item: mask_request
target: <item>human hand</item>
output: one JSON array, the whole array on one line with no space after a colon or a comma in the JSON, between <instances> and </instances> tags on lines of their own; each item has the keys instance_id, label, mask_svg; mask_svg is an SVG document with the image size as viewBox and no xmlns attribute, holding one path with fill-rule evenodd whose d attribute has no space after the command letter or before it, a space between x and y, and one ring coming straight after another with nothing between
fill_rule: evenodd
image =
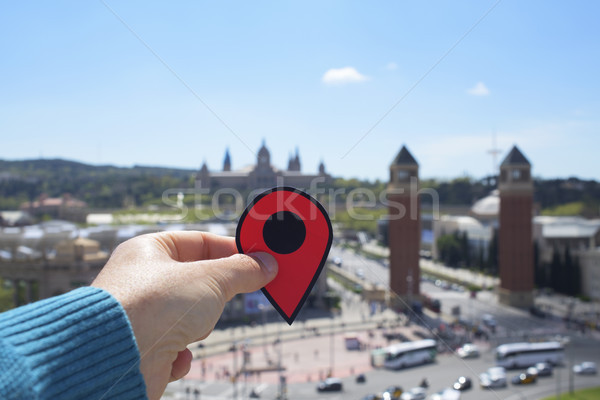
<instances>
[{"instance_id":1,"label":"human hand","mask_svg":"<svg viewBox=\"0 0 600 400\"><path fill-rule=\"evenodd\" d=\"M145 380L149 399L159 399L168 382L179 379L186 375L191 367L192 355L186 346L208 336L222 313L225 303L238 293L248 293L262 288L276 276L278 267L275 259L267 253L257 253L249 255L237 254L234 238L228 238L200 232L185 231L181 232L166 232L138 236L119 245L92 285L108 291L119 301L127 313L135 335L141 358L140 368Z\"/></svg>"}]
</instances>

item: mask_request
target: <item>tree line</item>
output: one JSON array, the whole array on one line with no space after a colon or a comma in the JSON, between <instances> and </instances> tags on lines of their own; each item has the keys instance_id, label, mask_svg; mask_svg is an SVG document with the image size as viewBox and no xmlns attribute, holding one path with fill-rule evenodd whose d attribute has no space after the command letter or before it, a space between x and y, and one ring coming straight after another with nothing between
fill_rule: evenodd
<instances>
[{"instance_id":1,"label":"tree line","mask_svg":"<svg viewBox=\"0 0 600 400\"><path fill-rule=\"evenodd\" d=\"M436 242L439 260L448 266L455 268L467 268L495 276L499 276L498 255L498 239L497 230L494 230L492 238L485 249L481 247L474 249L469 244L466 232L456 231L450 234L444 234L439 236ZM563 251L554 246L551 262L545 262L540 259L538 242L533 242L534 282L537 288L550 288L556 292L572 296L580 296L581 284L581 270L578 259L572 255L568 244Z\"/></svg>"},{"instance_id":2,"label":"tree line","mask_svg":"<svg viewBox=\"0 0 600 400\"><path fill-rule=\"evenodd\" d=\"M192 169L185 169L139 166L130 167L98 166L64 160L40 159L36 160L12 161L0 160L0 210L18 209L23 202L37 200L42 193L52 197L58 197L66 193L84 201L92 208L118 209L127 206L147 206L152 204L161 205L163 191L174 188L192 189L197 171ZM534 201L540 210L548 210L555 213L576 213L590 218L600 216L600 183L593 180L582 180L575 178L567 179L535 179ZM469 205L490 193L496 186L496 178L492 176L481 179L462 177L450 180L421 179L419 187L433 189L438 193L440 204L451 205ZM335 200L343 202L350 191L357 188L370 189L378 199L380 194L386 188L387 182L377 180L373 181L350 178L336 178L328 188L343 189ZM432 202L431 196L423 196L422 203ZM572 207L559 207L568 204Z\"/></svg>"}]
</instances>

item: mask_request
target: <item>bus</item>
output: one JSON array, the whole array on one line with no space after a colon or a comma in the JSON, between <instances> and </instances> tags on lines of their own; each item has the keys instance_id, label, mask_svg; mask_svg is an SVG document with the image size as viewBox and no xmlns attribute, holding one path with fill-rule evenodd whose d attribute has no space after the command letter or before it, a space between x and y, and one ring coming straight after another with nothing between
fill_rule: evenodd
<instances>
[{"instance_id":1,"label":"bus","mask_svg":"<svg viewBox=\"0 0 600 400\"><path fill-rule=\"evenodd\" d=\"M435 340L431 339L425 339L417 341L398 343L372 352L371 362L374 367L384 367L388 369L399 369L411 366L433 362L437 353L437 344Z\"/></svg>"},{"instance_id":2,"label":"bus","mask_svg":"<svg viewBox=\"0 0 600 400\"><path fill-rule=\"evenodd\" d=\"M544 362L555 365L562 364L564 356L564 347L560 342L552 341L547 342L529 343L526 342L505 344L501 345L496 348L496 364L509 369L523 367L528 367L540 362Z\"/></svg>"}]
</instances>

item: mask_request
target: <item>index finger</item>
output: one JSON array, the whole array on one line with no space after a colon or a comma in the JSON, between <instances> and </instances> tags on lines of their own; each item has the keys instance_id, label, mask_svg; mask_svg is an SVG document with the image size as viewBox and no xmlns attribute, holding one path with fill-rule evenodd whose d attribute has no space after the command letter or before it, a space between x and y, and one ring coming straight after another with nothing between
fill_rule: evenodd
<instances>
[{"instance_id":1,"label":"index finger","mask_svg":"<svg viewBox=\"0 0 600 400\"><path fill-rule=\"evenodd\" d=\"M173 231L169 232L160 232L153 237L166 248L171 258L176 261L183 262L223 258L238 253L234 238L221 236L209 233L196 231Z\"/></svg>"}]
</instances>

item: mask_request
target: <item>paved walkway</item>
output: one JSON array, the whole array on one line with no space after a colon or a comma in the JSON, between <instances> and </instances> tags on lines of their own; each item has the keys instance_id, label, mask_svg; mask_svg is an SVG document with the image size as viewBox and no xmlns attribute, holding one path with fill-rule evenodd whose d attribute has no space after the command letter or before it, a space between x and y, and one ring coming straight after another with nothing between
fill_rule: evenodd
<instances>
[{"instance_id":1,"label":"paved walkway","mask_svg":"<svg viewBox=\"0 0 600 400\"><path fill-rule=\"evenodd\" d=\"M240 381L246 379L251 383L263 383L276 384L279 380L279 372L276 368L279 363L279 356L285 369L281 373L285 376L288 383L315 382L323 379L332 371L332 376L343 378L372 370L370 354L371 349L387 346L389 342L384 337L385 332L400 333L410 340L420 339L422 334L426 332L425 328L415 325L409 326L396 326L392 328L363 330L355 332L365 345L363 350L349 350L345 348L344 333L325 334L281 342L274 341L263 345L247 346L245 350L243 344L236 353L232 351L205 357L194 361L191 370L185 379L196 379L202 381L229 381L234 370L240 371L245 357L247 370L264 370L260 373L250 374L246 377L240 376ZM272 371L263 371L271 367Z\"/></svg>"},{"instance_id":2,"label":"paved walkway","mask_svg":"<svg viewBox=\"0 0 600 400\"><path fill-rule=\"evenodd\" d=\"M316 381L326 376L333 364L334 375L340 377L361 373L370 369L370 349L385 346L387 342L382 335L383 332L400 332L411 340L420 338L415 332L426 333L425 329L414 325L410 327L405 326L405 318L388 309L370 310L367 304L356 294L342 291L341 312L334 317L323 317L302 321L297 320L290 326L277 316L271 315L278 321L252 326L242 326L216 330L202 342L203 347L191 346L195 359L187 378L212 381L227 380L234 370L240 371L245 356L247 369L262 370L271 368L274 372L262 372L251 377L256 381L276 383L280 376L276 370L281 352L281 365L286 367L285 373L288 383ZM365 349L361 351L346 351L344 337L349 332L357 333L365 345ZM334 289L342 290L336 282L329 279L328 283Z\"/></svg>"}]
</instances>

